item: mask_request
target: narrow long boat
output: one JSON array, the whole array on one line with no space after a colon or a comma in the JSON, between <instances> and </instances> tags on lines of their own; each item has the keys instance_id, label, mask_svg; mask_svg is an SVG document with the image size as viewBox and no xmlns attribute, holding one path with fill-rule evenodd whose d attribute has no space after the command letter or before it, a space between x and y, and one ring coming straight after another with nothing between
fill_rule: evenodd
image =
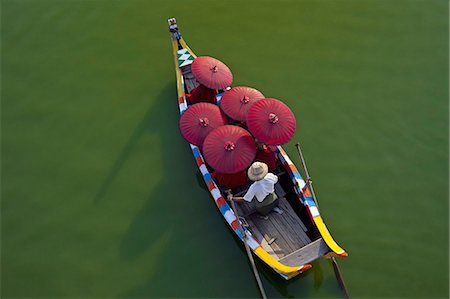
<instances>
[{"instance_id":1,"label":"narrow long boat","mask_svg":"<svg viewBox=\"0 0 450 299\"><path fill-rule=\"evenodd\" d=\"M224 191L213 179L200 150L197 146L190 144L193 155L207 187L216 205L224 219L231 229L242 242L246 242L256 256L285 279L290 279L312 267L310 263L320 258L344 257L348 254L336 243L328 230L321 216L317 205L306 183L293 163L281 146L277 146L279 165L275 174L279 177L279 181L274 188L280 200L280 208L285 212L281 214L271 213L268 219L263 219L256 214L255 206L250 203L237 204L238 210L238 218L235 214L226 200L226 195ZM191 65L196 56L186 43L179 30L175 19L168 19L171 38L176 75L180 116L188 107L186 94L199 85L191 71ZM245 239L239 228L238 221L240 221L244 229ZM218 92L217 100L219 103L222 93Z\"/></svg>"}]
</instances>

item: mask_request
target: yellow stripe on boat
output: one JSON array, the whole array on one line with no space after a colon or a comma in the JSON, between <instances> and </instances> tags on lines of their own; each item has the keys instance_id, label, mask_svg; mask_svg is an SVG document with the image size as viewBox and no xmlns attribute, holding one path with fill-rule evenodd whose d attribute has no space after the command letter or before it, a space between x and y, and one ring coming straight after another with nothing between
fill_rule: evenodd
<instances>
[{"instance_id":1,"label":"yellow stripe on boat","mask_svg":"<svg viewBox=\"0 0 450 299\"><path fill-rule=\"evenodd\" d=\"M181 77L181 73L179 68L178 67L178 59L177 50L178 46L176 40L172 39L172 46L174 59L175 65L177 86L178 96L180 96L184 95L184 92L182 86Z\"/></svg>"},{"instance_id":2,"label":"yellow stripe on boat","mask_svg":"<svg viewBox=\"0 0 450 299\"><path fill-rule=\"evenodd\" d=\"M194 53L189 47L186 42L185 42L183 38L180 39L180 44L186 49L187 49L194 58L198 58L197 57Z\"/></svg>"},{"instance_id":3,"label":"yellow stripe on boat","mask_svg":"<svg viewBox=\"0 0 450 299\"><path fill-rule=\"evenodd\" d=\"M342 257L346 257L348 255L347 254L344 249L343 249L335 242L327 228L322 219L321 216L317 216L313 218L317 228L322 236L322 237L329 248L338 255Z\"/></svg>"},{"instance_id":4,"label":"yellow stripe on boat","mask_svg":"<svg viewBox=\"0 0 450 299\"><path fill-rule=\"evenodd\" d=\"M260 246L253 250L255 254L264 262L268 265L281 273L286 275L289 276L295 273L297 274L302 272L312 267L310 264L307 264L293 267L284 265L279 262Z\"/></svg>"}]
</instances>

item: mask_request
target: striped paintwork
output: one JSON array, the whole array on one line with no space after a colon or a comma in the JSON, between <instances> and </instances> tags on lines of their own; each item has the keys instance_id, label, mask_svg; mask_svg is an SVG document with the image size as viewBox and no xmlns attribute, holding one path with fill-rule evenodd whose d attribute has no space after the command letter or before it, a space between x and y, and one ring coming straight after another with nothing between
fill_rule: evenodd
<instances>
[{"instance_id":1,"label":"striped paintwork","mask_svg":"<svg viewBox=\"0 0 450 299\"><path fill-rule=\"evenodd\" d=\"M220 212L234 232L236 233L241 240L243 240L242 234L239 228L238 221L239 221L233 211L228 204L224 197L221 193L217 185L212 178L211 174L208 170L205 163L204 159L198 147L192 144L190 144L195 160L205 182ZM254 250L260 246L259 242L253 237L250 231L243 227L245 233L248 237L247 239L247 243L252 250Z\"/></svg>"},{"instance_id":2,"label":"striped paintwork","mask_svg":"<svg viewBox=\"0 0 450 299\"><path fill-rule=\"evenodd\" d=\"M279 153L279 157L281 161L284 165L290 176L294 185L294 189L297 194L298 199L301 201L306 208L311 219L318 229L328 247L336 254L344 257L348 255L334 240L325 225L321 216L317 205L316 204L308 187L306 187L306 183L301 176L298 170L281 146L278 146Z\"/></svg>"}]
</instances>

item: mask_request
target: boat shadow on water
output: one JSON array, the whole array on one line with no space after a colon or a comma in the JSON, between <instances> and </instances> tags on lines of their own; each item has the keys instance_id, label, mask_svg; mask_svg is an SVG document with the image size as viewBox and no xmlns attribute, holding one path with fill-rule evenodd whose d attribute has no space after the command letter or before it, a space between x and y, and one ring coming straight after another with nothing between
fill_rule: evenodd
<instances>
[{"instance_id":1,"label":"boat shadow on water","mask_svg":"<svg viewBox=\"0 0 450 299\"><path fill-rule=\"evenodd\" d=\"M169 244L170 240L163 242L164 238L173 238L174 226L178 209L173 209L173 199L177 197L177 190L189 188L182 179L181 173L186 173L183 167L186 163L182 163L189 155L180 154L182 142L178 137L177 116L177 107L170 101L177 96L172 84L168 85L152 100L152 104L124 147L112 169L111 173L102 187L108 186L121 169L124 163L140 139L146 134L157 136L159 141L160 165L164 165L148 177L149 182L155 180L159 182L150 190L148 197L143 206L132 221L120 245L120 258L126 260L133 260L155 249L153 247L164 243ZM156 154L148 147L148 155Z\"/></svg>"},{"instance_id":2,"label":"boat shadow on water","mask_svg":"<svg viewBox=\"0 0 450 299\"><path fill-rule=\"evenodd\" d=\"M132 221L119 247L120 258L124 260L133 260L147 252L149 248L169 235L178 213L188 204L177 200L178 209L174 209L174 199L180 196L180 190L188 190L189 186L185 179L185 175L190 170L193 163L189 151L186 151L186 145L179 136L177 123L179 116L178 107L172 103L177 96L172 83L161 89L160 93L150 100L151 104L142 119L138 124L121 150L105 178L93 200L96 205L109 198L107 194L113 189L115 181L136 149L139 143L146 135L157 136L159 149L153 153L151 146L147 149L149 155L159 154L159 165L157 170L153 172L149 169L151 175L147 181L157 181L155 186L150 188L148 198L141 209ZM130 197L126 200L134 201Z\"/></svg>"},{"instance_id":3,"label":"boat shadow on water","mask_svg":"<svg viewBox=\"0 0 450 299\"><path fill-rule=\"evenodd\" d=\"M180 147L183 143L175 138L174 131L178 132L177 122L179 118L177 112L177 108L170 100L177 97L176 92L172 86L168 85L155 98L142 119L136 127L118 155L111 168L108 174L101 185L94 198L95 205L104 199L106 194L112 186L112 184L123 168L126 162L135 149L142 137L147 134L156 135L160 138L162 147L164 147L162 160L170 165L173 160L166 156L173 153L172 148L176 142ZM149 154L152 154L150 147Z\"/></svg>"},{"instance_id":4,"label":"boat shadow on water","mask_svg":"<svg viewBox=\"0 0 450 299\"><path fill-rule=\"evenodd\" d=\"M122 149L100 188L94 203L99 203L107 199L106 195L137 145L147 134L158 136L160 150L152 152L152 148L148 148L148 155L155 155L159 152L158 164L163 165L148 178L149 182L157 180L155 187L149 187L148 195L130 223L118 245L119 260L128 268L134 268L135 277L139 280L134 287L118 294L118 298L169 297L198 297L210 293L227 293L227 287L217 282L217 291L203 291L204 285L201 281L206 272L201 260L206 257L200 256L198 239L218 235L214 230L205 230L204 222L195 220L197 216L202 217L209 212L208 220L216 216L212 211L214 203L209 196L204 196L201 189L192 186L196 184L193 170L197 168L189 147L180 135L178 127L179 113L176 101L177 95L172 83L161 90L161 93L151 100L151 105ZM225 228L219 232L224 234ZM202 231L206 234L197 234ZM130 202L134 198L128 198ZM203 248L203 252L208 250Z\"/></svg>"}]
</instances>

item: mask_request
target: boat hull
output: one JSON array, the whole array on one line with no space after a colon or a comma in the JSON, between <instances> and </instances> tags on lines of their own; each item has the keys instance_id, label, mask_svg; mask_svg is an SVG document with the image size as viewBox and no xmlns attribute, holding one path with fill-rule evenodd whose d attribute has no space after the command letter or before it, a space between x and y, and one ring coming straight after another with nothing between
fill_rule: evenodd
<instances>
[{"instance_id":1,"label":"boat hull","mask_svg":"<svg viewBox=\"0 0 450 299\"><path fill-rule=\"evenodd\" d=\"M248 238L244 238L239 228L238 219L231 208L228 204L208 169L200 150L196 145L189 144L198 168L209 191L216 205L222 216L230 228L234 233L242 242L246 242L256 256L286 280L290 279L312 267L308 264L293 266L289 266L281 263L264 249L260 242L256 239L248 229L244 227L244 232ZM347 256L346 252L335 242L325 225L320 215L319 210L305 185L306 184L297 169L281 146L277 146L278 156L290 178L298 200L305 206L312 221L317 227L326 244L330 249L330 254L336 256ZM178 97L178 103L180 115L188 108L188 104L185 92L185 84L181 67L189 66L196 57L194 53L188 46L177 29L171 31L172 48L176 74ZM217 101L220 102L221 94L217 94Z\"/></svg>"}]
</instances>

